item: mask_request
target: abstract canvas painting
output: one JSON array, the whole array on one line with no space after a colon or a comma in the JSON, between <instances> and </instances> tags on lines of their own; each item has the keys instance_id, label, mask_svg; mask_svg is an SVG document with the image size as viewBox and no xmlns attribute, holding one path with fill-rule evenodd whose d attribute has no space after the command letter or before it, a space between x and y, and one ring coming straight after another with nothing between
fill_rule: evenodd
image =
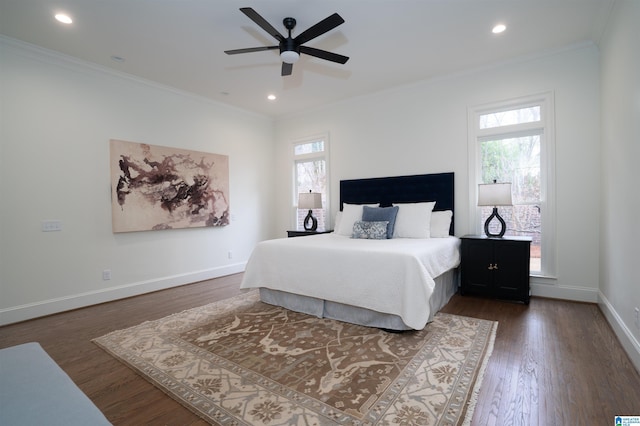
<instances>
[{"instance_id":1,"label":"abstract canvas painting","mask_svg":"<svg viewBox=\"0 0 640 426\"><path fill-rule=\"evenodd\" d=\"M182 228L224 226L229 224L229 165L228 156L117 140L110 140L110 160L112 192L112 228L114 233L125 232Z\"/></svg>"}]
</instances>

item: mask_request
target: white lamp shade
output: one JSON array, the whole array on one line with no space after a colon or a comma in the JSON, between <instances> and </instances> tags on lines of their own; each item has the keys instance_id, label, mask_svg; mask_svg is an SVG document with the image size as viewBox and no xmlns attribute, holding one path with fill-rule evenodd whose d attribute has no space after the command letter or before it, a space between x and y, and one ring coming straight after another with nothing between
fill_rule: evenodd
<instances>
[{"instance_id":1,"label":"white lamp shade","mask_svg":"<svg viewBox=\"0 0 640 426\"><path fill-rule=\"evenodd\" d=\"M309 192L307 193L299 193L298 198L298 208L301 209L311 210L312 209L318 209L322 208L322 193L317 193Z\"/></svg>"},{"instance_id":2,"label":"white lamp shade","mask_svg":"<svg viewBox=\"0 0 640 426\"><path fill-rule=\"evenodd\" d=\"M511 183L494 183L490 184L478 184L478 206L511 206L512 205Z\"/></svg>"}]
</instances>

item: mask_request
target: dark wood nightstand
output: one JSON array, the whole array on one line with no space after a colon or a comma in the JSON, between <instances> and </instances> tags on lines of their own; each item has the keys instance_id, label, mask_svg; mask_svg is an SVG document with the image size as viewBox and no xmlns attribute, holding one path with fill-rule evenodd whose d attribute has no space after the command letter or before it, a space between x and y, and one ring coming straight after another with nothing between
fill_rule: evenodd
<instances>
[{"instance_id":1,"label":"dark wood nightstand","mask_svg":"<svg viewBox=\"0 0 640 426\"><path fill-rule=\"evenodd\" d=\"M472 294L504 299L521 301L528 305L530 298L529 274L530 270L530 237L517 237L489 238L485 236L471 235L461 236L461 295Z\"/></svg>"},{"instance_id":2,"label":"dark wood nightstand","mask_svg":"<svg viewBox=\"0 0 640 426\"><path fill-rule=\"evenodd\" d=\"M306 231L288 230L287 233L288 237L297 237L313 235L328 233L334 232L332 231L334 230L317 231L319 230L313 231Z\"/></svg>"}]
</instances>

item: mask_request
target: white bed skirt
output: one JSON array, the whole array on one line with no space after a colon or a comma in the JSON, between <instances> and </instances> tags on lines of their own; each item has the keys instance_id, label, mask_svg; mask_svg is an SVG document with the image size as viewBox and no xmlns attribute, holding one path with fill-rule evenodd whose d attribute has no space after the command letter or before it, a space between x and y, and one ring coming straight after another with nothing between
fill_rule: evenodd
<instances>
[{"instance_id":1,"label":"white bed skirt","mask_svg":"<svg viewBox=\"0 0 640 426\"><path fill-rule=\"evenodd\" d=\"M288 292L260 287L260 294L261 300L266 303L284 307L288 309L322 318L328 318L366 326L399 331L413 329L403 322L400 316L375 311L364 308L328 301L312 297L293 294ZM435 288L434 292L429 300L430 314L428 322L432 321L434 314L447 304L450 299L458 290L459 280L458 268L448 271L435 278Z\"/></svg>"}]
</instances>

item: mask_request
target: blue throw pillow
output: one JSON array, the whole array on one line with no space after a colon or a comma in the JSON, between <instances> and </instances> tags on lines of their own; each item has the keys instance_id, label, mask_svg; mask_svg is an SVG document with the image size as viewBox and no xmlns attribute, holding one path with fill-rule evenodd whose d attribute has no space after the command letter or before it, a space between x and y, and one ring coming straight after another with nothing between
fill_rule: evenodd
<instances>
[{"instance_id":1,"label":"blue throw pillow","mask_svg":"<svg viewBox=\"0 0 640 426\"><path fill-rule=\"evenodd\" d=\"M362 221L388 221L387 232L387 238L390 239L393 237L396 219L399 210L399 206L387 207L374 207L364 206L363 209Z\"/></svg>"},{"instance_id":2,"label":"blue throw pillow","mask_svg":"<svg viewBox=\"0 0 640 426\"><path fill-rule=\"evenodd\" d=\"M355 221L353 228L352 238L357 239L387 239L387 229L388 221Z\"/></svg>"}]
</instances>

